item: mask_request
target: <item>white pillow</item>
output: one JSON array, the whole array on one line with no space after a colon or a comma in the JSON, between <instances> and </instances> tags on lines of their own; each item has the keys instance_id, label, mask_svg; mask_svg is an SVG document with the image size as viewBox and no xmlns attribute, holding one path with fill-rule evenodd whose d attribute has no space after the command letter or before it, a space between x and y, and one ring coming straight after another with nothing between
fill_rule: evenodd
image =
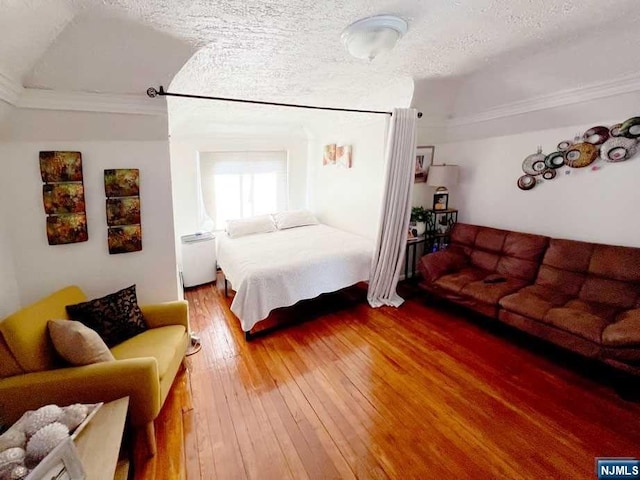
<instances>
[{"instance_id":1,"label":"white pillow","mask_svg":"<svg viewBox=\"0 0 640 480\"><path fill-rule=\"evenodd\" d=\"M229 237L236 238L248 235L260 233L267 233L276 231L276 226L271 215L261 215L248 218L227 221L227 225L226 230Z\"/></svg>"},{"instance_id":2,"label":"white pillow","mask_svg":"<svg viewBox=\"0 0 640 480\"><path fill-rule=\"evenodd\" d=\"M309 210L299 210L295 211L280 212L273 215L274 217L277 228L281 230L286 229L310 225L315 225L319 223L315 216Z\"/></svg>"}]
</instances>

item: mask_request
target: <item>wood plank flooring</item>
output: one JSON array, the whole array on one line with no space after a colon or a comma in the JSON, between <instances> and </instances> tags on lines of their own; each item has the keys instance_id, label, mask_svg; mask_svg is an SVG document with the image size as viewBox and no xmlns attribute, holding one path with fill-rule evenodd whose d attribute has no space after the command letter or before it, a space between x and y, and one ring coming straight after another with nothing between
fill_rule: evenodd
<instances>
[{"instance_id":1,"label":"wood plank flooring","mask_svg":"<svg viewBox=\"0 0 640 480\"><path fill-rule=\"evenodd\" d=\"M140 439L135 442L135 479L413 479L525 479L594 478L596 456L640 456L640 404L623 401L605 382L598 382L575 369L573 359L541 344L527 349L528 337L509 338L502 332L484 328L482 319L468 320L470 314L431 301L420 293L398 308L369 309L363 288L356 287L276 312L272 322L291 325L246 343L237 320L229 310L231 297L225 299L220 281L218 286L204 286L188 291L192 328L202 336L203 350L189 358L187 370L181 372L157 422L158 456L145 460Z\"/></svg>"}]
</instances>

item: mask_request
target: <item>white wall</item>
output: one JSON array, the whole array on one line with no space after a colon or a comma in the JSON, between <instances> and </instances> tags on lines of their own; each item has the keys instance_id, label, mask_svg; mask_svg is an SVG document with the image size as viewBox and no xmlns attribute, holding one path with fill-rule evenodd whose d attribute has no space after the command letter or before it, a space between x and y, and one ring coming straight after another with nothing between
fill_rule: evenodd
<instances>
[{"instance_id":1,"label":"white wall","mask_svg":"<svg viewBox=\"0 0 640 480\"><path fill-rule=\"evenodd\" d=\"M638 210L640 195L637 180L640 176L640 157L621 163L611 164L598 160L594 165L600 166L601 170L561 168L556 179L542 183L529 191L521 191L515 183L523 173L521 167L524 158L535 151L540 144L544 153L551 153L560 141L569 139L595 125L609 126L629 118L628 112L622 110L619 115L580 125L467 141L437 144L436 155L450 163L460 165L460 184L450 192L454 202L460 211L459 220L463 222L579 240L640 247L640 225Z\"/></svg>"},{"instance_id":2,"label":"white wall","mask_svg":"<svg viewBox=\"0 0 640 480\"><path fill-rule=\"evenodd\" d=\"M365 124L351 126L348 120L311 128L309 147L309 191L310 207L323 223L373 239L377 236L385 178L385 150L388 122L388 116L375 116ZM323 151L324 144L352 144L353 165L351 169L322 165Z\"/></svg>"},{"instance_id":3,"label":"white wall","mask_svg":"<svg viewBox=\"0 0 640 480\"><path fill-rule=\"evenodd\" d=\"M280 134L268 136L252 135L220 135L210 134L203 138L188 138L172 137L170 144L172 181L173 186L175 229L177 240L182 235L193 233L199 230L197 194L198 189L196 172L198 157L198 152L212 151L288 151L289 182L289 209L300 209L306 207L307 153L307 139L299 134Z\"/></svg>"},{"instance_id":4,"label":"white wall","mask_svg":"<svg viewBox=\"0 0 640 480\"><path fill-rule=\"evenodd\" d=\"M7 231L10 224L7 220L5 215L0 212L0 306L0 319L18 309L20 304L18 286L14 270L12 249L10 244L8 232Z\"/></svg>"},{"instance_id":5,"label":"white wall","mask_svg":"<svg viewBox=\"0 0 640 480\"><path fill-rule=\"evenodd\" d=\"M92 298L136 283L141 304L178 299L171 191L169 148L166 138L166 117L100 114L92 113L19 111L14 123L4 128L0 136L6 139L11 131L18 140L0 142L0 158L3 174L0 179L3 202L10 202L11 211L7 222L20 301L24 305L69 284L77 284ZM79 150L82 154L89 237L88 242L50 247L47 243L38 156L39 150ZM107 168L140 168L143 247L142 252L114 255L108 254L103 172ZM49 122L59 138L51 140L51 132L42 128ZM121 119L130 130L123 135L119 123ZM141 141L123 141L120 136L138 137ZM156 140L165 128L165 140Z\"/></svg>"}]
</instances>

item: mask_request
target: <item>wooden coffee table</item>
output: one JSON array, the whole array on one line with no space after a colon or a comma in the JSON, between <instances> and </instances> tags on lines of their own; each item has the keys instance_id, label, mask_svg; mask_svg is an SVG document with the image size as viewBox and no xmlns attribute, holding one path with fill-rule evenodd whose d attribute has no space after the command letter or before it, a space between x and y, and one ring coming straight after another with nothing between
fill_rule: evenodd
<instances>
[{"instance_id":1,"label":"wooden coffee table","mask_svg":"<svg viewBox=\"0 0 640 480\"><path fill-rule=\"evenodd\" d=\"M126 479L128 475L128 460L119 460L123 434L129 402L129 398L125 397L105 404L100 408L74 441L87 479L100 480Z\"/></svg>"}]
</instances>

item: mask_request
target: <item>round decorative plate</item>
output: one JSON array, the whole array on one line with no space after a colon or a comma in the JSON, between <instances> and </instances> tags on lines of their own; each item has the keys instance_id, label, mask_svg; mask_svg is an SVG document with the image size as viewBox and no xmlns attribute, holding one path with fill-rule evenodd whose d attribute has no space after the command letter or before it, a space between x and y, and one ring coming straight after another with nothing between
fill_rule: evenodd
<instances>
[{"instance_id":1,"label":"round decorative plate","mask_svg":"<svg viewBox=\"0 0 640 480\"><path fill-rule=\"evenodd\" d=\"M640 117L634 117L627 120L621 125L620 130L621 135L628 138L635 139L640 138Z\"/></svg>"},{"instance_id":2,"label":"round decorative plate","mask_svg":"<svg viewBox=\"0 0 640 480\"><path fill-rule=\"evenodd\" d=\"M588 143L596 145L600 145L608 139L610 135L608 128L603 126L595 126L586 131L583 136L583 140Z\"/></svg>"},{"instance_id":3,"label":"round decorative plate","mask_svg":"<svg viewBox=\"0 0 640 480\"><path fill-rule=\"evenodd\" d=\"M602 159L608 162L620 162L628 159L635 155L638 149L638 144L636 140L624 137L614 137L606 141L600 148L600 154Z\"/></svg>"},{"instance_id":4,"label":"round decorative plate","mask_svg":"<svg viewBox=\"0 0 640 480\"><path fill-rule=\"evenodd\" d=\"M620 130L622 126L622 124L616 124L609 129L610 137L618 137L622 136L622 134Z\"/></svg>"},{"instance_id":5,"label":"round decorative plate","mask_svg":"<svg viewBox=\"0 0 640 480\"><path fill-rule=\"evenodd\" d=\"M539 175L546 169L545 160L545 155L540 152L530 155L523 160L522 168L525 174L534 176Z\"/></svg>"},{"instance_id":6,"label":"round decorative plate","mask_svg":"<svg viewBox=\"0 0 640 480\"><path fill-rule=\"evenodd\" d=\"M542 175L543 179L548 180L554 179L555 178L557 173L555 169L548 169L544 171Z\"/></svg>"},{"instance_id":7,"label":"round decorative plate","mask_svg":"<svg viewBox=\"0 0 640 480\"><path fill-rule=\"evenodd\" d=\"M572 168L581 168L590 165L598 156L599 151L598 147L590 143L583 143L585 142L572 145L565 153L565 164Z\"/></svg>"},{"instance_id":8,"label":"round decorative plate","mask_svg":"<svg viewBox=\"0 0 640 480\"><path fill-rule=\"evenodd\" d=\"M548 155L545 159L545 165L547 169L556 169L562 167L564 164L564 153L559 151L558 152L554 152Z\"/></svg>"},{"instance_id":9,"label":"round decorative plate","mask_svg":"<svg viewBox=\"0 0 640 480\"><path fill-rule=\"evenodd\" d=\"M518 179L517 184L520 189L525 190L529 190L533 188L536 184L536 180L534 176L528 175L523 175Z\"/></svg>"},{"instance_id":10,"label":"round decorative plate","mask_svg":"<svg viewBox=\"0 0 640 480\"><path fill-rule=\"evenodd\" d=\"M569 140L567 140L560 142L557 146L558 151L559 151L563 152L567 150L572 146L574 142Z\"/></svg>"}]
</instances>

